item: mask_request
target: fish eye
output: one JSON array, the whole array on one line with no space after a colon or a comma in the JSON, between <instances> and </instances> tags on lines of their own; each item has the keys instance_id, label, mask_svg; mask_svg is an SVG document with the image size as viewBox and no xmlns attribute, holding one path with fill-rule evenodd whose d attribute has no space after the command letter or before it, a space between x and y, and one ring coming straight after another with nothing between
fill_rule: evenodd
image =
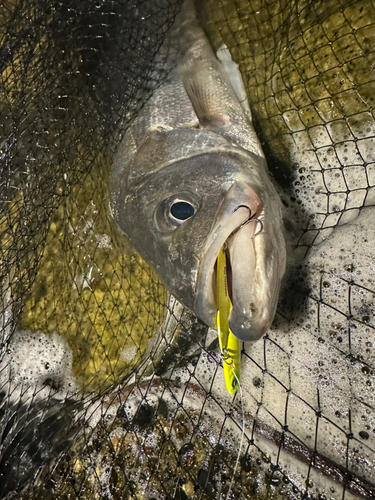
<instances>
[{"instance_id":1,"label":"fish eye","mask_svg":"<svg viewBox=\"0 0 375 500\"><path fill-rule=\"evenodd\" d=\"M193 216L195 212L195 208L194 207L191 203L184 201L176 201L171 205L170 210L171 215L177 220L182 222L188 219Z\"/></svg>"},{"instance_id":2,"label":"fish eye","mask_svg":"<svg viewBox=\"0 0 375 500\"><path fill-rule=\"evenodd\" d=\"M163 200L159 202L154 213L154 221L159 231L166 232L173 231L180 227L188 220L195 216L199 210L200 206L200 202L195 193L180 192L169 196Z\"/></svg>"}]
</instances>

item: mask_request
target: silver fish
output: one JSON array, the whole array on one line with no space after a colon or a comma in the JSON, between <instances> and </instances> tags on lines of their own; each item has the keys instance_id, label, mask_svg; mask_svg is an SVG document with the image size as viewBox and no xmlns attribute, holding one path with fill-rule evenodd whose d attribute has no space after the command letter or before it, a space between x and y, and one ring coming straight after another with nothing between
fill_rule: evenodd
<instances>
[{"instance_id":1,"label":"silver fish","mask_svg":"<svg viewBox=\"0 0 375 500\"><path fill-rule=\"evenodd\" d=\"M112 213L119 226L147 262L154 267L170 292L209 326L215 326L217 313L215 282L215 262L221 248L226 242L230 264L229 283L233 306L229 319L230 328L240 340L247 341L259 339L271 325L276 309L280 285L285 269L286 254L282 226L281 203L269 176L262 148L253 128L250 110L240 73L225 46L215 55L196 18L191 5L186 3L161 52L165 64L173 66L167 78L145 106L126 133L115 156L110 177L110 186ZM250 223L244 224L250 213Z\"/></svg>"}]
</instances>

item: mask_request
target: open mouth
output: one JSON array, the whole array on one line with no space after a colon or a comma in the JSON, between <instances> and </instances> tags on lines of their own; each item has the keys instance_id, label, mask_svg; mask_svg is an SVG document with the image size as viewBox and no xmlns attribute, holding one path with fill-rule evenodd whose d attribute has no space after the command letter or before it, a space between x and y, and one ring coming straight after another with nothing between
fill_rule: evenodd
<instances>
[{"instance_id":1,"label":"open mouth","mask_svg":"<svg viewBox=\"0 0 375 500\"><path fill-rule=\"evenodd\" d=\"M240 226L228 236L224 243L226 268L226 287L234 311L242 312L242 315L251 313L249 309L250 305L256 264L256 258L254 244L254 239L257 223L255 220L248 220ZM217 278L213 272L213 281Z\"/></svg>"},{"instance_id":2,"label":"open mouth","mask_svg":"<svg viewBox=\"0 0 375 500\"><path fill-rule=\"evenodd\" d=\"M228 244L224 243L225 249L224 247L225 255L225 282L224 286L228 294L231 303L233 303L232 282L232 268L230 260L229 250L227 245ZM212 276L212 284L214 295L216 299L216 305L218 309L218 302L217 297L218 293L217 286L218 286L217 269L218 263L216 259Z\"/></svg>"},{"instance_id":3,"label":"open mouth","mask_svg":"<svg viewBox=\"0 0 375 500\"><path fill-rule=\"evenodd\" d=\"M249 218L250 208L246 205L240 207L225 218L223 224L219 225L212 238L204 258L201 264L197 289L196 311L205 322L214 326L212 318L216 318L218 309L217 304L217 287L216 283L217 275L217 257L224 244L226 249L226 268L227 272L226 283L229 295L233 308L230 316L239 318L241 316L248 317L256 265L256 258L253 238L257 227L257 220L251 220L244 225ZM242 339L237 333L233 331L234 335ZM238 321L242 321L244 327L246 322L238 319Z\"/></svg>"},{"instance_id":4,"label":"open mouth","mask_svg":"<svg viewBox=\"0 0 375 500\"><path fill-rule=\"evenodd\" d=\"M229 251L227 247L226 248L226 269L227 287L228 293L231 303L233 304L232 284L232 269L230 261Z\"/></svg>"},{"instance_id":5,"label":"open mouth","mask_svg":"<svg viewBox=\"0 0 375 500\"><path fill-rule=\"evenodd\" d=\"M271 325L276 310L281 280L285 269L285 244L281 229L281 220L278 205L267 212L260 198L252 188L234 185L227 192L225 200L218 209L213 226L201 250L195 292L194 311L205 323L213 328L217 327L218 311L222 320L222 313L218 298L224 287L227 291L227 303L230 299L230 307L225 309L226 323L234 336L243 341L254 341L262 337ZM218 257L220 257L220 269L225 265L225 279L220 277L218 282ZM225 251L225 257L219 253Z\"/></svg>"}]
</instances>

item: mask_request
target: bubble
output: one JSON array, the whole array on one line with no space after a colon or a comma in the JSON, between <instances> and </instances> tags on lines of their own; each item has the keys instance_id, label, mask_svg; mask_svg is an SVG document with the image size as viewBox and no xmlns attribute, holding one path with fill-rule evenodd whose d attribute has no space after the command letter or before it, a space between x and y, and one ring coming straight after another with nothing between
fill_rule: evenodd
<instances>
[{"instance_id":1,"label":"bubble","mask_svg":"<svg viewBox=\"0 0 375 500\"><path fill-rule=\"evenodd\" d=\"M364 431L360 431L359 434L359 435L362 439L367 440L369 439L369 435L368 432Z\"/></svg>"}]
</instances>

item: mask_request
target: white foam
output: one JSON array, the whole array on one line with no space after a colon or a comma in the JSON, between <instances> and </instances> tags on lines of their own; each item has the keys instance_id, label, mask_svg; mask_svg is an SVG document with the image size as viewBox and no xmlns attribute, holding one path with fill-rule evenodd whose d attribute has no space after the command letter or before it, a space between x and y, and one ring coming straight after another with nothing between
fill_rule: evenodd
<instances>
[{"instance_id":1,"label":"white foam","mask_svg":"<svg viewBox=\"0 0 375 500\"><path fill-rule=\"evenodd\" d=\"M40 331L34 333L27 331L15 331L10 340L0 362L0 383L2 390L8 388L8 397L16 403L21 396L25 398L38 396L39 398L50 397L51 391L55 393L55 396L62 399L77 393L77 385L72 372L72 351L65 339L55 332L50 335L46 335Z\"/></svg>"}]
</instances>

